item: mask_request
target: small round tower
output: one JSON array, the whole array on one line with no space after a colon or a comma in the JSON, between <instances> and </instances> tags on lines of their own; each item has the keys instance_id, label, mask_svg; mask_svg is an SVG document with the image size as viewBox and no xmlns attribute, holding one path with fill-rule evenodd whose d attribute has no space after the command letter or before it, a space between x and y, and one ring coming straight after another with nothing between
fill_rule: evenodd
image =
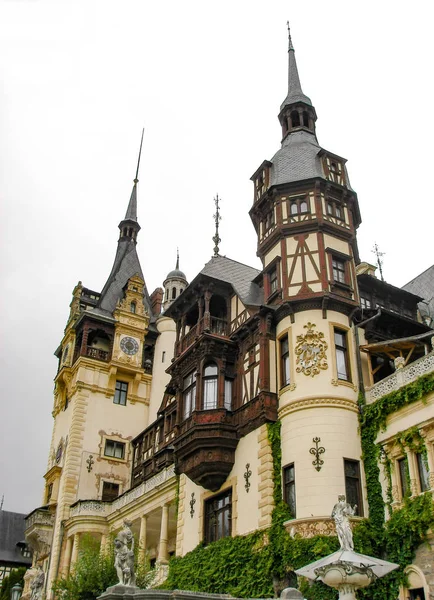
<instances>
[{"instance_id":1,"label":"small round tower","mask_svg":"<svg viewBox=\"0 0 434 600\"><path fill-rule=\"evenodd\" d=\"M163 284L164 290L164 297L163 308L165 312L171 304L183 291L187 287L188 283L185 275L179 268L179 252L177 252L177 258L176 265L175 269L169 272Z\"/></svg>"}]
</instances>

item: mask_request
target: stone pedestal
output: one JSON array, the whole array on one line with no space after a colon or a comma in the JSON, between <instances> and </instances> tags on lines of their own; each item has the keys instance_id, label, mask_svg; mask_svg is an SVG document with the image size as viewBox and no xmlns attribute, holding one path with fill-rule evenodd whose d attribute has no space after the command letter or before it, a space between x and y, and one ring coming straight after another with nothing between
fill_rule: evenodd
<instances>
[{"instance_id":1,"label":"stone pedestal","mask_svg":"<svg viewBox=\"0 0 434 600\"><path fill-rule=\"evenodd\" d=\"M342 550L341 550L306 566L301 569L296 570L297 575L301 575L313 580L320 580L325 584L339 591L339 600L356 600L356 590L369 586L374 580L385 575L398 567L399 565L357 553L351 550Z\"/></svg>"}]
</instances>

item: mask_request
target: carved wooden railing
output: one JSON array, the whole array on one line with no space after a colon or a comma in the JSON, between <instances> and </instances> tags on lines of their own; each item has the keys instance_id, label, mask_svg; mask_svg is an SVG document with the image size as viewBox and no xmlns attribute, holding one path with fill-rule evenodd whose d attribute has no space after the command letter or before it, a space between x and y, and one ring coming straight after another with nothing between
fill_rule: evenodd
<instances>
[{"instance_id":1,"label":"carved wooden railing","mask_svg":"<svg viewBox=\"0 0 434 600\"><path fill-rule=\"evenodd\" d=\"M205 314L199 322L190 329L178 342L176 348L176 354L177 356L183 352L194 343L194 342L199 336L205 332L224 337L228 336L228 325L227 320Z\"/></svg>"},{"instance_id":2,"label":"carved wooden railing","mask_svg":"<svg viewBox=\"0 0 434 600\"><path fill-rule=\"evenodd\" d=\"M109 352L94 347L88 346L86 349L86 356L97 359L98 360L104 361L108 361L109 359Z\"/></svg>"},{"instance_id":3,"label":"carved wooden railing","mask_svg":"<svg viewBox=\"0 0 434 600\"><path fill-rule=\"evenodd\" d=\"M366 399L367 403L372 403L381 397L387 394L397 390L403 386L415 380L421 376L434 371L434 351L400 369L398 369L392 374L375 384L370 388L366 389Z\"/></svg>"}]
</instances>

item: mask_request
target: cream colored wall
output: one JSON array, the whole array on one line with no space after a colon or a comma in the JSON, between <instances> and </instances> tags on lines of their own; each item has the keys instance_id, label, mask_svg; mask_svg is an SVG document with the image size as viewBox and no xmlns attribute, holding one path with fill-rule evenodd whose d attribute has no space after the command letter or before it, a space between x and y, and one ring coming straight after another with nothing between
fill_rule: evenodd
<instances>
[{"instance_id":1,"label":"cream colored wall","mask_svg":"<svg viewBox=\"0 0 434 600\"><path fill-rule=\"evenodd\" d=\"M358 420L357 409L346 408L333 399L324 398L320 404L315 401L307 402L294 411L283 414L281 434L282 446L282 466L294 463L295 467L296 497L296 518L316 516L329 516L339 494L345 494L344 458L361 461L361 451L358 433ZM320 437L320 444L326 451L320 456L324 463L319 473L312 464L314 458L309 449L315 446L313 437ZM364 508L366 512L366 501Z\"/></svg>"},{"instance_id":2,"label":"cream colored wall","mask_svg":"<svg viewBox=\"0 0 434 600\"><path fill-rule=\"evenodd\" d=\"M405 431L410 428L432 420L434 413L434 393L430 393L424 398L424 402L420 401L407 405L402 409L394 413L388 417L386 427L384 431L380 431L376 439L376 443L382 443L400 433Z\"/></svg>"},{"instance_id":3,"label":"cream colored wall","mask_svg":"<svg viewBox=\"0 0 434 600\"><path fill-rule=\"evenodd\" d=\"M277 339L288 332L291 368L291 383L279 391L279 416L282 421L282 465L295 464L296 491L297 497L297 518L329 515L338 495L345 493L344 458L361 461L361 450L358 432L357 377L353 335L346 316L333 311L328 311L326 320L322 318L322 310L313 310L295 314L295 321L292 325L289 317L281 321L277 327ZM304 326L310 321L317 326L312 331L324 334L323 340L327 343L328 347L326 351L327 367L312 377L301 371L297 372L295 349L297 345L297 336L304 336L307 330ZM352 378L352 382L340 382L337 378L333 331L333 325L348 330L347 336ZM312 442L314 437L319 437L326 452L320 457L325 462L319 473L312 464L314 457L308 450L316 445ZM363 507L367 511L366 500ZM364 466L360 463L361 472ZM279 356L277 361L280 369Z\"/></svg>"},{"instance_id":4,"label":"cream colored wall","mask_svg":"<svg viewBox=\"0 0 434 600\"><path fill-rule=\"evenodd\" d=\"M279 242L265 255L264 260L264 267L271 263L270 262L276 258L276 257L281 256L281 249L280 242Z\"/></svg>"},{"instance_id":5,"label":"cream colored wall","mask_svg":"<svg viewBox=\"0 0 434 600\"><path fill-rule=\"evenodd\" d=\"M335 397L348 399L353 402L357 402L357 368L354 347L353 331L349 327L348 317L335 311L328 311L326 320L322 318L322 311L318 310L295 313L295 321L292 325L289 316L276 325L276 338L279 339L285 331L290 331L289 345L291 369L291 389L286 388L280 391L279 405L280 409L289 403L306 398L319 397ZM324 340L328 346L326 351L327 367L314 377L306 375L302 372L297 373L297 367L295 351L297 343L297 336L306 334L307 330L304 326L309 322L316 324L312 331L324 334ZM337 376L333 332L333 324L348 331L347 336L352 382L338 381ZM278 357L278 367L280 370L280 362ZM282 381L279 372L278 381Z\"/></svg>"},{"instance_id":6,"label":"cream colored wall","mask_svg":"<svg viewBox=\"0 0 434 600\"><path fill-rule=\"evenodd\" d=\"M163 315L158 318L156 325L160 334L157 339L155 347L151 389L150 394L149 420L146 426L156 419L157 413L162 401L166 386L170 382L170 377L165 371L170 366L174 353L174 347L176 339L176 325L174 320ZM163 362L163 352L165 353Z\"/></svg>"},{"instance_id":7,"label":"cream colored wall","mask_svg":"<svg viewBox=\"0 0 434 600\"><path fill-rule=\"evenodd\" d=\"M232 491L232 535L243 535L255 530L259 527L259 521L261 516L260 507L260 485L262 476L260 472L261 460L259 449L259 439L260 430L258 429L239 440L235 455L235 463L227 479L218 491L212 492L196 485L186 475L181 475L180 488L180 500L178 526L178 532L177 555L183 555L192 550L204 539L204 503L208 499L231 487ZM249 480L251 485L248 492L246 491L244 475L247 463L252 473ZM193 492L195 501L193 518L190 514L190 503Z\"/></svg>"}]
</instances>

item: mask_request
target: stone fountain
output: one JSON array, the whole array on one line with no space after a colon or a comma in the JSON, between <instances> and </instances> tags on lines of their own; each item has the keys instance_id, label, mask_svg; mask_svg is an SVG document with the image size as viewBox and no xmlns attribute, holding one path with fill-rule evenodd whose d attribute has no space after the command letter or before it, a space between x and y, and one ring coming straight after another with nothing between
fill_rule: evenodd
<instances>
[{"instance_id":1,"label":"stone fountain","mask_svg":"<svg viewBox=\"0 0 434 600\"><path fill-rule=\"evenodd\" d=\"M340 550L306 566L295 571L297 575L303 576L316 581L320 580L325 584L339 591L339 600L356 600L355 591L369 585L378 578L382 577L400 566L389 562L354 552L353 538L349 518L354 515L356 507L352 507L346 501L345 496L340 495L331 513L335 521L337 534L340 544Z\"/></svg>"}]
</instances>

